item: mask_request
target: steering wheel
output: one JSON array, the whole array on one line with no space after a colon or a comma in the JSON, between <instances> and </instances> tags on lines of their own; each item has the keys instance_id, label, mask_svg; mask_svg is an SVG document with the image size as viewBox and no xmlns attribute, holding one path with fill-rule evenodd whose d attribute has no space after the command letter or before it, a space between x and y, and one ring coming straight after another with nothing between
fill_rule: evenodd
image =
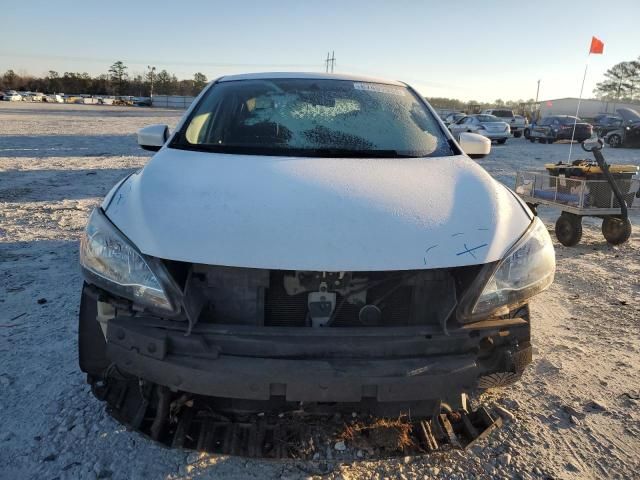
<instances>
[{"instance_id":1,"label":"steering wheel","mask_svg":"<svg viewBox=\"0 0 640 480\"><path fill-rule=\"evenodd\" d=\"M604 141L600 138L598 138L597 141L592 148L588 148L585 146L586 140L582 142L581 143L582 149L587 152L590 152L602 150L602 149L604 145Z\"/></svg>"}]
</instances>

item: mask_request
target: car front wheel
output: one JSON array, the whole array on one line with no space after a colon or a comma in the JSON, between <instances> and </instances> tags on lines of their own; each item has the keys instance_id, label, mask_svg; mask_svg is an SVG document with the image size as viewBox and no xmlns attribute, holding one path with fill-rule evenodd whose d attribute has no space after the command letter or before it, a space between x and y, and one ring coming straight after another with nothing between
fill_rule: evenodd
<instances>
[{"instance_id":1,"label":"car front wheel","mask_svg":"<svg viewBox=\"0 0 640 480\"><path fill-rule=\"evenodd\" d=\"M520 138L522 136L522 132L518 131L513 133L515 139L516 138Z\"/></svg>"}]
</instances>

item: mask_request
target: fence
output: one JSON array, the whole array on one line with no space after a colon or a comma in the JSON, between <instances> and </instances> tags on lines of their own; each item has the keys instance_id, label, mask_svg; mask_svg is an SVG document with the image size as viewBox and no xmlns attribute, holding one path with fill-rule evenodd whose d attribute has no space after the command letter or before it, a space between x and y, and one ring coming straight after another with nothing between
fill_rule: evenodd
<instances>
[{"instance_id":1,"label":"fence","mask_svg":"<svg viewBox=\"0 0 640 480\"><path fill-rule=\"evenodd\" d=\"M196 97L190 96L160 95L154 95L152 99L152 107L161 108L187 109Z\"/></svg>"}]
</instances>

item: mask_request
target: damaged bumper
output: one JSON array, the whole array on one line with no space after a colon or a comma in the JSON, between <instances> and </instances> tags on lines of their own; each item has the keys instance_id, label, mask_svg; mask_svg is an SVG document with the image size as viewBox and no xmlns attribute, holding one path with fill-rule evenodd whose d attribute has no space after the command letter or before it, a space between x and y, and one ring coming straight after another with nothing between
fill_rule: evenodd
<instances>
[{"instance_id":1,"label":"damaged bumper","mask_svg":"<svg viewBox=\"0 0 640 480\"><path fill-rule=\"evenodd\" d=\"M115 364L119 370L170 389L206 396L252 400L269 400L277 397L292 401L317 402L358 402L369 399L379 402L402 402L440 399L474 390L480 382L496 374L502 379L510 376L515 380L530 361L529 323L521 318L481 322L444 333L435 327L383 328L336 328L314 329L278 327L266 328L237 326L197 325L189 336L172 321L151 317L117 317L109 321L105 339L89 307L84 307L81 317L81 368L88 373L99 377L100 369Z\"/></svg>"}]
</instances>

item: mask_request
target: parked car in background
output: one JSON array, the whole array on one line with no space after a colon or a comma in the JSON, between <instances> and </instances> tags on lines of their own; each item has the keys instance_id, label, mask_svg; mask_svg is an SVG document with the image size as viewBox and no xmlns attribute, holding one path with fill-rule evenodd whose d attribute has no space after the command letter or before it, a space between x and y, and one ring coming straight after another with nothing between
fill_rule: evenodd
<instances>
[{"instance_id":1,"label":"parked car in background","mask_svg":"<svg viewBox=\"0 0 640 480\"><path fill-rule=\"evenodd\" d=\"M452 134L457 138L463 132L477 133L495 141L500 144L504 144L510 136L510 128L508 124L497 117L486 114L475 114L462 117L457 123L452 124L448 127Z\"/></svg>"},{"instance_id":2,"label":"parked car in background","mask_svg":"<svg viewBox=\"0 0 640 480\"><path fill-rule=\"evenodd\" d=\"M443 120L445 124L445 125L449 126L449 125L457 123L459 120L466 116L466 113L456 112L455 113L451 113L446 116Z\"/></svg>"},{"instance_id":3,"label":"parked car in background","mask_svg":"<svg viewBox=\"0 0 640 480\"><path fill-rule=\"evenodd\" d=\"M640 123L636 123L634 124L627 125L620 129L609 132L604 138L605 142L612 147L616 148L621 147L632 147L636 148L640 147Z\"/></svg>"},{"instance_id":4,"label":"parked car in background","mask_svg":"<svg viewBox=\"0 0 640 480\"><path fill-rule=\"evenodd\" d=\"M53 103L64 103L64 99L62 95L60 94L47 94L43 99L44 102Z\"/></svg>"},{"instance_id":5,"label":"parked car in background","mask_svg":"<svg viewBox=\"0 0 640 480\"><path fill-rule=\"evenodd\" d=\"M547 116L530 128L529 139L533 144L536 140L540 143L553 143L559 140L571 140L575 122L575 131L574 140L581 142L591 137L593 133L593 127L588 123L584 122L580 119L573 116L563 115L558 115L554 116Z\"/></svg>"},{"instance_id":6,"label":"parked car in background","mask_svg":"<svg viewBox=\"0 0 640 480\"><path fill-rule=\"evenodd\" d=\"M523 132L527 125L526 117L514 114L513 110L502 108L496 108L494 109L486 109L481 112L482 114L493 115L497 117L502 121L506 122L509 125L511 132L516 139L522 136Z\"/></svg>"},{"instance_id":7,"label":"parked car in background","mask_svg":"<svg viewBox=\"0 0 640 480\"><path fill-rule=\"evenodd\" d=\"M555 268L554 249L545 225L513 193L465 155L481 136L461 131L458 145L423 98L403 83L354 76L295 72L234 75L210 83L193 103L171 134L167 125L151 125L138 131L139 145L156 153L142 169L123 178L92 213L80 245L80 262L84 276L79 315L79 362L97 398L107 401L115 417L158 438L172 438L179 411L168 406L195 398L194 409L240 412L300 408L300 402L338 402L362 409L406 411L439 414L442 401L459 399L461 393L503 386L518 380L532 356L529 300L552 284Z\"/></svg>"},{"instance_id":8,"label":"parked car in background","mask_svg":"<svg viewBox=\"0 0 640 480\"><path fill-rule=\"evenodd\" d=\"M621 128L624 121L619 115L607 114L599 114L594 117L592 125L594 130L598 137L603 137L611 131Z\"/></svg>"},{"instance_id":9,"label":"parked car in background","mask_svg":"<svg viewBox=\"0 0 640 480\"><path fill-rule=\"evenodd\" d=\"M28 92L23 95L23 101L34 102L39 102L43 101L44 95L44 94L37 92Z\"/></svg>"},{"instance_id":10,"label":"parked car in background","mask_svg":"<svg viewBox=\"0 0 640 480\"><path fill-rule=\"evenodd\" d=\"M4 93L2 100L7 101L22 101L23 97L14 90L9 90Z\"/></svg>"}]
</instances>

